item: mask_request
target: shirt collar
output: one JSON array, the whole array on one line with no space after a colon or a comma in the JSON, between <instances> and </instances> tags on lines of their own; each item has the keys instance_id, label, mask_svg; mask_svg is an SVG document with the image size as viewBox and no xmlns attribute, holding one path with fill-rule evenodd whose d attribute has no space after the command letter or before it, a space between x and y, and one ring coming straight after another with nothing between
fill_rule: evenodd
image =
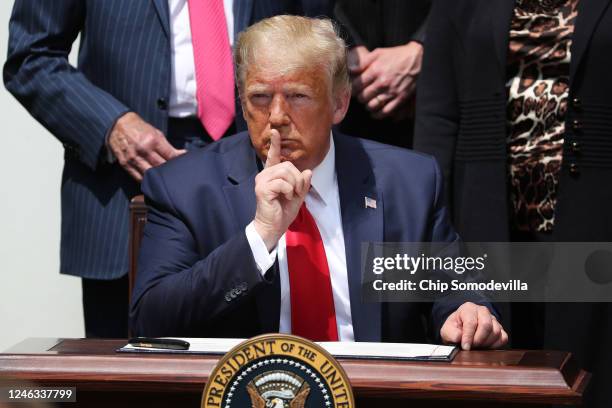
<instances>
[{"instance_id":1,"label":"shirt collar","mask_svg":"<svg viewBox=\"0 0 612 408\"><path fill-rule=\"evenodd\" d=\"M326 205L330 203L334 196L336 183L335 162L335 151L334 140L330 131L330 142L328 151L322 162L313 169L313 173L311 181L311 189L310 194L314 193Z\"/></svg>"}]
</instances>

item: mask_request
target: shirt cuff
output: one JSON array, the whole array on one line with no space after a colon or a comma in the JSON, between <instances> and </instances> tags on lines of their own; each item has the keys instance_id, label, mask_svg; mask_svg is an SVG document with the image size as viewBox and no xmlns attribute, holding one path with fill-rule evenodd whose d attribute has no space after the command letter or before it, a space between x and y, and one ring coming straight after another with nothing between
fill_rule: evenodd
<instances>
[{"instance_id":1,"label":"shirt cuff","mask_svg":"<svg viewBox=\"0 0 612 408\"><path fill-rule=\"evenodd\" d=\"M252 221L245 229L246 236L258 269L263 276L274 263L276 259L277 252L277 248L273 248L272 252L268 252L267 248L263 240L256 230Z\"/></svg>"}]
</instances>

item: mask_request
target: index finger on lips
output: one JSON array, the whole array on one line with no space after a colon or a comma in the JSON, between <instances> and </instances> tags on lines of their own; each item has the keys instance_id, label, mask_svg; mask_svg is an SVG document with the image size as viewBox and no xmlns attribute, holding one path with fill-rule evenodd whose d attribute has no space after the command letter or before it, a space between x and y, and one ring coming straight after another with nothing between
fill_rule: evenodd
<instances>
[{"instance_id":1,"label":"index finger on lips","mask_svg":"<svg viewBox=\"0 0 612 408\"><path fill-rule=\"evenodd\" d=\"M281 163L281 142L280 133L275 129L270 130L270 146L268 150L267 159L266 158L265 168L268 168L277 164Z\"/></svg>"}]
</instances>

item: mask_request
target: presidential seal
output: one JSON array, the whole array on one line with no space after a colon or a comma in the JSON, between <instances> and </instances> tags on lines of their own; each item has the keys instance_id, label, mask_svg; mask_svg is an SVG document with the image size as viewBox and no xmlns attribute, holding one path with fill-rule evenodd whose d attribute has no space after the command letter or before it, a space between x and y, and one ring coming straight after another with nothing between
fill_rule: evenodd
<instances>
[{"instance_id":1,"label":"presidential seal","mask_svg":"<svg viewBox=\"0 0 612 408\"><path fill-rule=\"evenodd\" d=\"M351 388L345 372L335 359L320 346L300 337L280 334L269 334L253 338L242 343L230 350L219 362L211 374L204 390L201 406L207 408L246 408L323 408L328 407L351 408L355 406Z\"/></svg>"}]
</instances>

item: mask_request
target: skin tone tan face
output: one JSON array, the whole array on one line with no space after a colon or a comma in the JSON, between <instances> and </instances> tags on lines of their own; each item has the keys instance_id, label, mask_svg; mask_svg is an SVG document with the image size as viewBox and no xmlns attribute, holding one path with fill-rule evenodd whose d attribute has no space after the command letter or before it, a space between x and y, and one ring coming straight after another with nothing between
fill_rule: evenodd
<instances>
[{"instance_id":1,"label":"skin tone tan face","mask_svg":"<svg viewBox=\"0 0 612 408\"><path fill-rule=\"evenodd\" d=\"M247 71L242 98L243 109L252 143L260 158L265 161L268 153L271 130L277 130L281 137L281 161L290 161L301 171L314 168L322 161L328 151L331 126L340 122L345 116L351 92L339 92L333 97L331 82L326 71L319 66L302 67L288 71L278 68L286 66L280 58L270 55L260 55Z\"/></svg>"}]
</instances>

